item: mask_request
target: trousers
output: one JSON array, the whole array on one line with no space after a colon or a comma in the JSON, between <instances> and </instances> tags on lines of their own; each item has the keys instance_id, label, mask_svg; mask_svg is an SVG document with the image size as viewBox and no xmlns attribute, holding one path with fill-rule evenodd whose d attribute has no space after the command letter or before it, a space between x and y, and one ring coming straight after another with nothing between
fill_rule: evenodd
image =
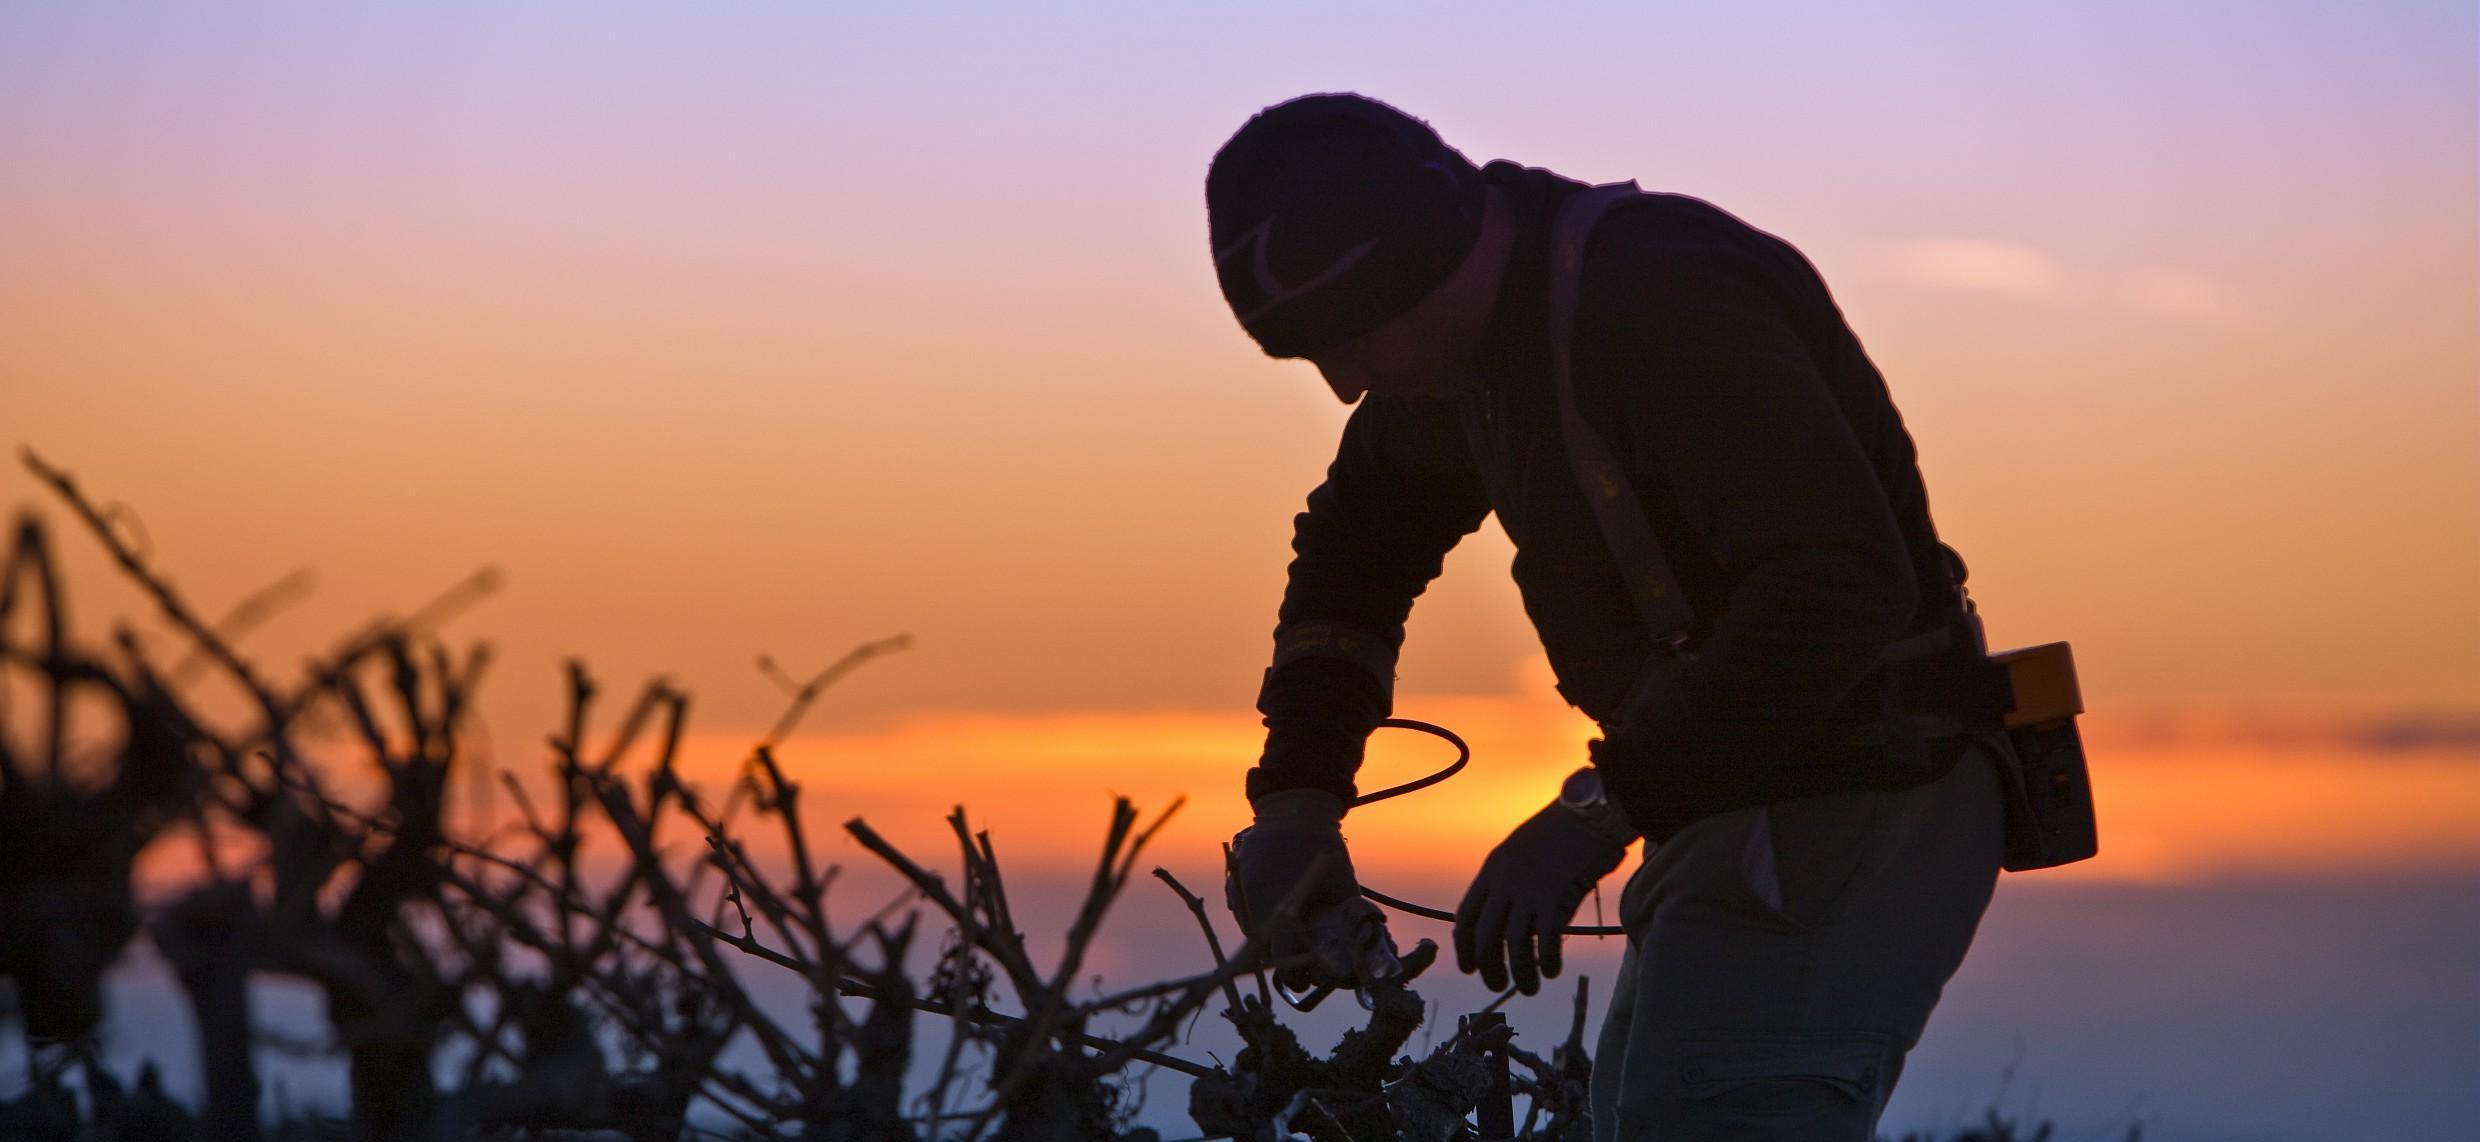
<instances>
[{"instance_id":1,"label":"trousers","mask_svg":"<svg viewBox=\"0 0 2480 1142\"><path fill-rule=\"evenodd\" d=\"M1591 1091L1595 1142L1870 1142L1891 1091L1945 984L1960 965L1992 894L2004 842L1999 766L2011 762L2007 737L1994 731L1972 741L1947 776L1911 790L1823 795L1743 809L1694 822L1647 856L1623 889L1619 913L1628 942L1598 1042Z\"/></svg>"}]
</instances>

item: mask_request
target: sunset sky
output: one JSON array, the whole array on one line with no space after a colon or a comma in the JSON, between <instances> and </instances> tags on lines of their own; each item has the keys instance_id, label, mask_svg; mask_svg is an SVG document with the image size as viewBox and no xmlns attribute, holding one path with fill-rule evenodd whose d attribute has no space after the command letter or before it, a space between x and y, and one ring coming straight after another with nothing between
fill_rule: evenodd
<instances>
[{"instance_id":1,"label":"sunset sky","mask_svg":"<svg viewBox=\"0 0 2480 1142\"><path fill-rule=\"evenodd\" d=\"M697 695L692 753L718 775L783 707L758 654L805 674L862 641L909 632L917 643L838 686L785 754L840 806L925 837L962 800L1059 868L1086 859L1112 794L1194 797L1169 851L1198 859L1234 827L1292 514L1321 473L1345 414L1305 365L1260 356L1221 305L1207 256L1201 180L1212 150L1254 109L1308 90L1361 90L1426 118L1464 152L1707 198L1803 249L1889 379L1918 444L1941 532L1966 555L1995 642L2076 644L2104 803L2105 854L2024 897L2410 877L2423 891L2480 877L2480 51L2470 3L2153 4L1063 5L7 5L0 8L0 429L136 516L153 559L211 614L302 566L318 587L243 644L281 670L373 614L407 612L484 564L506 585L443 632L499 649L483 713L499 761L530 766L557 717L562 660L581 656L617 687L662 674ZM1476 771L1422 803L1373 811L1365 863L1451 894L1481 852L1578 762L1589 727L1554 696L1491 524L1415 610L1397 706L1472 737ZM99 642L116 615L152 621L84 538L64 534L80 631ZM12 457L0 470L0 499L64 518ZM2419 1040L2419 1058L2480 1061L2475 1029ZM2265 1131L2159 1137L2355 1137L2272 1114ZM1416 740L1380 746L1380 766L1411 775L1437 751ZM2480 1111L2472 1094L2436 1092L2420 1123ZM2188 1116L2246 1116L2251 1087ZM1953 1018L2006 1040L1984 1004ZM2151 939L2131 904L2112 939ZM1996 1062L1947 1080L1977 1092ZM2451 1000L2480 1020L2480 982Z\"/></svg>"}]
</instances>

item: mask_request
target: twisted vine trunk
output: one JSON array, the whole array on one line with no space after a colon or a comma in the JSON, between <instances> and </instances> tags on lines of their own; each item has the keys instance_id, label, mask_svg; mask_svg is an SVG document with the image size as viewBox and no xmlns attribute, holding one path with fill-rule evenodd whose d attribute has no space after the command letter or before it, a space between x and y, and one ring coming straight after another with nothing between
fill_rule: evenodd
<instances>
[{"instance_id":1,"label":"twisted vine trunk","mask_svg":"<svg viewBox=\"0 0 2480 1142\"><path fill-rule=\"evenodd\" d=\"M247 969L241 964L213 960L194 971L184 963L180 977L199 1028L206 1093L205 1111L201 1123L205 1137L221 1142L258 1142L261 1136L258 1112L260 1088L251 1051L251 1025L246 991Z\"/></svg>"},{"instance_id":2,"label":"twisted vine trunk","mask_svg":"<svg viewBox=\"0 0 2480 1142\"><path fill-rule=\"evenodd\" d=\"M248 976L257 959L259 919L246 884L228 881L205 885L174 904L152 923L149 933L160 951L172 962L197 1025L206 1092L201 1136L220 1142L257 1142L261 1135L258 1111L260 1089L252 1053L253 1035L247 995Z\"/></svg>"},{"instance_id":3,"label":"twisted vine trunk","mask_svg":"<svg viewBox=\"0 0 2480 1142\"><path fill-rule=\"evenodd\" d=\"M327 988L332 1021L351 1045L349 1071L354 1138L363 1142L431 1142L439 1135L441 1100L430 1068L437 1036L436 1021L413 1012L417 1001L410 991L418 985L402 972L386 972L391 981L407 989L371 1003L351 989Z\"/></svg>"}]
</instances>

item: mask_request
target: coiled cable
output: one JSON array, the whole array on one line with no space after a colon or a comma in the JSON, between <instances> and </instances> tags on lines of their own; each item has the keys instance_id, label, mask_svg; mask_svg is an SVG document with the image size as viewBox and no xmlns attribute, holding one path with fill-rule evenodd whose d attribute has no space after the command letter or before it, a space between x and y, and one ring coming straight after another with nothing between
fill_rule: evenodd
<instances>
[{"instance_id":1,"label":"coiled cable","mask_svg":"<svg viewBox=\"0 0 2480 1142\"><path fill-rule=\"evenodd\" d=\"M1429 788L1442 782L1462 771L1470 760L1471 749L1460 736L1441 726L1413 719L1389 718L1377 723L1378 728L1397 728L1417 731L1438 737L1452 744L1458 751L1458 757L1447 766L1417 779L1359 796L1350 803L1355 808ZM1450 923L1456 920L1455 913L1406 901L1362 886L1359 894L1381 905L1407 914ZM1603 936L1628 934L1623 926L1571 925L1559 930L1564 935Z\"/></svg>"}]
</instances>

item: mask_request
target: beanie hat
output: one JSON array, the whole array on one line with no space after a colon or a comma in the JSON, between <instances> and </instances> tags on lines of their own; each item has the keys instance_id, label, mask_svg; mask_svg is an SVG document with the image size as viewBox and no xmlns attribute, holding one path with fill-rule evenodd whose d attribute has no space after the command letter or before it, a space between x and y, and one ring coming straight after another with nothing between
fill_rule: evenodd
<instances>
[{"instance_id":1,"label":"beanie hat","mask_svg":"<svg viewBox=\"0 0 2480 1142\"><path fill-rule=\"evenodd\" d=\"M1477 168L1424 123L1376 100L1348 93L1309 95L1264 109L1241 127L1213 158L1206 184L1209 227L1221 290L1242 325L1271 357L1296 357L1324 351L1372 331L1412 308L1452 276L1479 237L1485 191Z\"/></svg>"}]
</instances>

